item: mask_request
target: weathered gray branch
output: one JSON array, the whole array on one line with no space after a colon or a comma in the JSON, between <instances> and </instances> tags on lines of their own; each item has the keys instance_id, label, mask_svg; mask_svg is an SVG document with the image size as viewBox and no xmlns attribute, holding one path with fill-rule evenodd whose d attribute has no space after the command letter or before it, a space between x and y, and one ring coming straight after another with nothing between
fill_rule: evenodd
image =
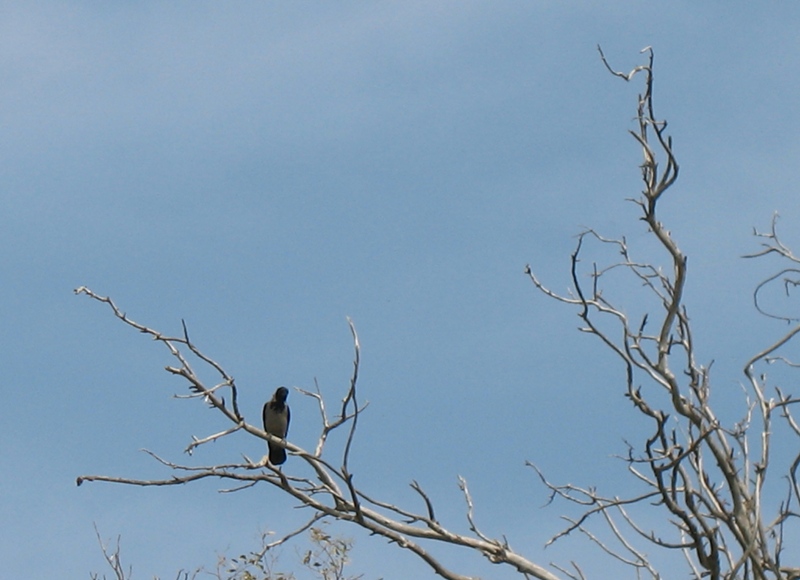
<instances>
[{"instance_id":1,"label":"weathered gray branch","mask_svg":"<svg viewBox=\"0 0 800 580\"><path fill-rule=\"evenodd\" d=\"M695 577L760 579L785 577L781 559L789 558L780 540L785 523L792 515L788 501L779 506L776 517L766 516L762 495L770 464L773 411L779 406L792 430L796 426L789 412L791 398L778 393L785 406L767 397L765 378L756 376L754 365L778 359L773 354L800 333L798 325L746 363L744 371L755 399L745 406L745 419L732 428L725 428L718 420L711 405L710 367L698 364L689 316L683 301L688 272L686 257L658 216L658 203L677 179L679 168L665 121L655 118L653 102L653 50L647 47L648 61L626 73L613 70L599 46L602 61L611 73L627 82L643 74L645 87L638 100L636 131L630 131L643 153L641 197L633 200L641 211L641 217L667 257L669 265L662 270L651 262L632 259L625 239L611 241L590 230L580 235L571 262L572 291L562 296L546 288L528 267L526 271L535 287L547 297L578 307L584 331L597 337L624 362L626 373L626 394L637 410L652 421L653 433L626 458L631 472L647 491L630 498L605 497L590 488L553 485L536 469L551 495L585 507L583 514L550 540L554 541L578 529L607 553L654 578L661 577L631 540L634 536L660 548L682 552ZM603 290L603 280L618 273L628 274L649 292L655 304L634 328L624 311ZM651 503L655 497L674 528L675 540L643 529L629 508ZM590 283L585 283L581 259L589 241L615 245L622 260L605 266L591 265ZM800 270L789 267L761 283L753 293L757 310L765 315L791 322L797 319L768 313L758 300L759 292L772 281L782 280L786 290L794 286ZM774 218L769 234L756 234L766 240L755 257L774 253L796 264L800 262L777 235ZM620 548L613 548L585 528L591 518L601 514L607 532ZM628 531L623 531L611 516L613 511L621 512ZM651 383L667 395L666 400L651 389ZM794 492L788 496L800 499L794 482ZM800 464L799 454L789 476ZM609 331L609 322L616 326L617 332Z\"/></svg>"},{"instance_id":2,"label":"weathered gray branch","mask_svg":"<svg viewBox=\"0 0 800 580\"><path fill-rule=\"evenodd\" d=\"M88 482L105 482L141 486L175 486L209 478L235 482L236 486L220 491L231 492L258 484L268 484L295 498L299 504L314 511L311 522L327 517L355 524L408 550L424 561L437 575L450 580L470 580L469 576L459 574L443 565L422 542L441 542L458 546L482 554L491 562L510 566L528 577L544 580L558 580L558 576L513 551L506 542L492 539L480 532L474 524L472 501L463 479L460 484L468 502L467 517L474 536L459 534L446 529L433 515L433 506L428 497L417 484L411 484L426 502L426 513L415 513L386 502L374 500L357 487L349 467L349 459L355 439L358 416L366 406L358 404L357 387L360 364L360 344L354 324L348 319L354 346L353 371L347 393L343 399L340 416L333 422L328 421L322 394L299 389L303 393L317 400L321 416L322 428L313 454L293 443L278 438L247 422L236 405L237 393L233 378L219 365L192 343L184 324L182 337L168 336L132 320L118 308L110 298L101 296L82 286L75 292L109 305L115 316L126 324L164 344L179 364L165 368L170 373L188 381L191 398L201 398L233 423L232 427L202 438L193 437L186 451L191 452L201 445L241 432L278 444L286 448L292 456L312 469L314 478L294 476L284 465L280 470L264 460L201 466L187 466L163 459L149 451L145 451L172 473L168 478L148 479L102 475L84 475L77 478L78 485ZM337 468L322 456L325 443L331 431L347 426L347 431L341 466ZM220 384L208 388L195 372L181 347L185 347L192 355L218 372L223 379ZM232 393L230 406L217 392L222 388L230 388Z\"/></svg>"}]
</instances>

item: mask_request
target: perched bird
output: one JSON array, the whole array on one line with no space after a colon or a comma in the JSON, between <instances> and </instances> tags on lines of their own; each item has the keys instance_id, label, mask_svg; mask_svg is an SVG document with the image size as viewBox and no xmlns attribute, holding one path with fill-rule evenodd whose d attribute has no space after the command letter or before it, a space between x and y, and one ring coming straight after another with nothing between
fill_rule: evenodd
<instances>
[{"instance_id":1,"label":"perched bird","mask_svg":"<svg viewBox=\"0 0 800 580\"><path fill-rule=\"evenodd\" d=\"M286 402L288 391L287 387L281 386L275 392L271 400L264 404L262 413L263 427L266 432L282 439L286 437L290 421L290 410ZM274 465L282 465L286 460L286 450L278 445L268 441L269 453L269 462Z\"/></svg>"}]
</instances>

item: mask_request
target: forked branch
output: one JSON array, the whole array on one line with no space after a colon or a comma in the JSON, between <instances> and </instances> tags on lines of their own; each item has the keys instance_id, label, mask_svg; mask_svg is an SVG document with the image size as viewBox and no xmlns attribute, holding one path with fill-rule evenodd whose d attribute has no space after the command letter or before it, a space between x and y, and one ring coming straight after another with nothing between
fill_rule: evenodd
<instances>
[{"instance_id":1,"label":"forked branch","mask_svg":"<svg viewBox=\"0 0 800 580\"><path fill-rule=\"evenodd\" d=\"M791 556L782 549L783 527L792 515L788 501L773 507L779 513L768 518L763 495L771 450L772 417L775 406L765 394L765 381L756 378L752 366L767 359L800 332L796 327L748 361L744 368L756 403L745 406L746 419L727 429L718 420L711 405L710 365L699 365L689 315L683 300L687 277L687 259L657 214L659 202L677 180L679 169L666 122L655 117L653 101L653 50L646 47L647 62L626 73L613 69L599 47L602 62L611 73L627 82L643 74L645 88L638 98L636 128L631 133L643 153L641 196L632 200L641 210L640 216L666 256L667 266L661 268L656 260L633 260L625 239L610 240L589 229L581 235L571 261L572 292L562 296L546 288L528 267L526 271L535 287L547 297L577 307L584 324L582 330L599 338L625 364L625 393L637 411L651 421L652 431L626 459L630 472L644 489L630 498L606 497L591 488L551 484L537 468L542 483L557 497L585 508L581 517L569 520L569 526L553 537L552 542L578 529L609 555L656 579L661 577L636 543L681 553L695 576L712 578L785 579L781 561ZM636 326L605 289L608 281L627 276L630 285L643 288L651 304ZM619 260L608 265L584 267L587 240L617 247ZM654 502L672 525L671 536L663 530L648 530L638 522L641 513ZM771 233L760 236L767 240L758 256L774 253L797 263L789 248L778 239L774 220ZM587 527L597 515L606 528L602 538ZM795 268L788 268L764 283L796 273ZM766 313L757 300L761 284L755 291L758 311Z\"/></svg>"},{"instance_id":2,"label":"forked branch","mask_svg":"<svg viewBox=\"0 0 800 580\"><path fill-rule=\"evenodd\" d=\"M265 483L293 497L301 507L311 508L312 515L306 528L322 518L332 518L357 525L413 553L422 560L438 575L449 580L470 580L471 577L460 574L443 565L430 551L426 544L446 543L483 554L490 562L509 566L530 578L557 580L557 576L510 549L506 542L492 539L480 532L474 524L472 501L462 479L462 488L468 500L468 518L473 535L458 534L445 528L434 516L433 503L417 483L411 485L425 501L425 512L419 513L372 498L356 486L354 476L349 467L356 437L358 416L367 407L358 403L357 389L361 357L361 346L354 324L348 319L354 346L353 370L339 416L333 422L328 419L325 402L317 385L316 392L297 389L316 400L319 408L322 426L314 452L310 452L289 441L284 441L247 422L237 407L237 391L232 377L217 363L201 351L190 339L184 323L182 336L169 336L134 321L121 311L112 300L81 286L76 292L108 305L116 316L126 324L164 344L178 364L165 368L172 374L187 380L190 394L181 396L190 399L201 398L233 423L232 427L204 437L193 437L185 450L191 454L204 444L238 433L243 433L284 446L296 460L278 469L264 459L256 462L249 460L212 465L191 466L167 460L149 451L144 450L171 473L167 478L147 479L102 475L82 475L77 480L78 484L98 481L150 487L181 485L208 478L232 483L231 487L219 491L230 492ZM331 433L346 426L340 468L324 458L324 449ZM207 387L190 364L195 359L211 367L222 377L220 383ZM219 393L220 389L231 389L231 404L227 403ZM302 475L301 465L309 466L311 475ZM296 534L287 534L281 542Z\"/></svg>"}]
</instances>

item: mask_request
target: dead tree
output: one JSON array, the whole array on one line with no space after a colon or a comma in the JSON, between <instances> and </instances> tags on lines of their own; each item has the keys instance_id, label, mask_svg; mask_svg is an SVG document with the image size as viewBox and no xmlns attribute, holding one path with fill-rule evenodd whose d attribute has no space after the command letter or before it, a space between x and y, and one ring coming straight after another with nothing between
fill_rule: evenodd
<instances>
[{"instance_id":1,"label":"dead tree","mask_svg":"<svg viewBox=\"0 0 800 580\"><path fill-rule=\"evenodd\" d=\"M240 432L283 446L294 457L310 467L313 476L294 475L301 472L294 461L284 469L277 468L264 459L257 461L244 457L242 461L206 466L191 466L166 460L149 451L145 451L172 472L164 479L152 480L100 475L85 475L77 478L77 483L100 481L142 486L172 486L209 478L234 482L232 487L224 491L236 491L260 484L270 485L294 498L300 505L310 509L311 514L306 524L276 541L266 545L263 552L310 528L321 519L330 518L354 524L411 552L420 558L438 575L449 580L470 580L470 576L463 575L447 568L431 552L428 545L438 542L456 545L481 554L494 563L510 566L528 577L544 580L557 580L558 576L514 551L505 539L493 539L481 532L474 521L472 500L465 479L458 479L466 504L466 516L472 533L468 535L453 532L437 519L432 501L418 483L412 482L411 486L421 499L422 511L413 511L374 498L365 491L356 487L349 464L352 443L356 435L359 415L365 407L358 402L357 388L360 359L360 346L355 326L350 322L354 346L353 369L349 385L336 417L331 419L320 391L296 390L316 400L320 414L320 432L314 451L306 450L291 442L279 439L247 421L238 407L238 386L222 366L202 352L190 338L185 323L181 336L168 336L135 321L122 312L110 298L98 295L85 286L74 291L108 305L120 321L166 346L176 363L166 367L166 371L188 382L189 394L182 397L203 401L226 418L231 425L228 429L200 438L193 437L185 451L190 454L200 446ZM346 441L338 465L324 454L329 435L337 429L346 430ZM193 367L198 363L212 368L220 378L214 386L204 382Z\"/></svg>"},{"instance_id":2,"label":"dead tree","mask_svg":"<svg viewBox=\"0 0 800 580\"><path fill-rule=\"evenodd\" d=\"M796 438L800 430L790 411L800 398L777 387L771 396L767 376L756 369L773 361L791 362L775 354L800 331L799 319L772 315L794 325L790 331L745 362L742 368L750 391L743 398L742 420L726 427L717 417L712 406L710 365L699 364L684 294L687 282L687 259L658 215L659 202L677 179L679 169L665 122L655 116L653 105L653 51L647 47L648 62L626 73L613 70L600 50L602 61L612 74L627 81L644 76L644 90L638 97L637 128L630 132L643 151L641 196L633 200L641 210L641 218L667 259L664 267L633 257L625 239L607 239L591 229L581 233L571 260L572 293L562 296L545 287L528 266L526 271L536 288L552 299L577 307L583 323L581 330L599 338L623 363L625 370L625 393L637 411L650 420L652 430L638 446L631 446L625 459L631 476L641 483L642 493L633 497L605 495L591 487L553 484L537 469L541 479L555 497L583 506L580 517L570 519L569 526L552 538L551 542L578 530L608 554L637 569L638 576L662 578L648 554L655 548L682 554L693 578L728 579L791 579L800 577L796 547L787 550L784 540L789 522L796 518L800 492L796 478L800 452L788 465L772 466L774 419L782 420ZM632 320L603 288L617 274L645 289L652 302L641 319ZM620 258L607 265L584 266L581 259L588 243L610 246ZM763 249L750 258L774 253L795 264L800 262L777 236L774 224L770 234L759 234L765 241ZM768 474L776 469L786 480L782 501L770 502L764 492ZM636 510L647 505L661 509L663 526L657 530L648 529L636 520ZM767 283L800 275L800 270L790 267L763 282L755 291L756 307L762 312L758 294ZM590 521L600 518L606 539L591 530ZM786 280L787 287L800 282Z\"/></svg>"},{"instance_id":3,"label":"dead tree","mask_svg":"<svg viewBox=\"0 0 800 580\"><path fill-rule=\"evenodd\" d=\"M637 128L631 133L643 152L641 173L644 189L635 202L648 229L666 256L667 267L632 258L626 239L607 239L591 229L581 233L571 260L572 292L562 296L545 287L528 266L526 272L537 289L548 297L578 308L584 331L599 338L624 364L624 391L636 411L648 419L652 428L624 457L630 474L643 490L633 498L605 495L591 486L557 485L530 463L552 495L579 506L582 513L550 542L579 531L612 557L634 568L636 577L662 578L648 553L663 550L683 558L693 578L789 580L799 578L798 557L785 549L784 539L800 498L797 476L800 453L781 470L787 481L782 501L765 503L764 490L771 464L773 420L778 419L794 437L800 437L800 427L790 412L800 398L779 388L769 397L766 375L756 369L770 362L794 365L778 351L800 332L800 320L767 312L758 299L766 284L783 279L787 288L800 282L800 268L787 268L755 289L756 304L760 311L793 324L792 330L744 363L748 389L741 422L725 427L712 409L710 365L699 364L684 296L687 279L687 259L658 216L658 203L678 178L678 168L666 122L658 120L653 109L653 51L647 48L648 62L625 74L612 69L601 52L602 61L611 73L625 80L644 79L644 89L638 99ZM143 486L171 486L208 478L231 482L230 492L259 484L270 485L310 510L307 524L265 547L265 551L327 518L349 522L412 552L444 579L465 580L470 577L445 567L433 553L438 542L458 546L519 572L522 577L546 580L586 578L580 566L539 565L513 550L506 539L489 538L475 523L473 505L466 481L460 479L470 534L458 534L437 519L431 499L415 481L410 484L419 497L421 509L404 508L384 501L357 487L349 464L362 406L357 396L360 347L355 327L350 323L354 346L353 372L335 418L331 416L319 391L297 390L317 402L321 429L313 451L276 438L248 421L238 408L238 387L232 377L190 339L185 323L181 334L171 337L131 319L110 299L81 286L75 292L107 305L119 320L165 346L175 362L165 370L187 381L189 392L183 397L203 401L227 420L229 428L201 438L193 437L186 451L240 432L285 447L294 459L282 469L246 458L225 464L194 466L169 461L147 452L170 472L168 478L149 480L101 475L83 475L76 482L101 481ZM619 273L645 289L652 301L646 315L634 321L602 288ZM765 246L751 257L776 254L795 265L800 261L779 239L774 223L770 234L760 234ZM620 259L603 267L594 263L587 272L581 258L589 243L614 249ZM637 512L653 508L662 510L661 527L652 530L637 521ZM341 431L345 442L340 458L326 455L328 436ZM202 381L194 365L212 369L219 378L215 385ZM604 532L592 531L597 519Z\"/></svg>"}]
</instances>

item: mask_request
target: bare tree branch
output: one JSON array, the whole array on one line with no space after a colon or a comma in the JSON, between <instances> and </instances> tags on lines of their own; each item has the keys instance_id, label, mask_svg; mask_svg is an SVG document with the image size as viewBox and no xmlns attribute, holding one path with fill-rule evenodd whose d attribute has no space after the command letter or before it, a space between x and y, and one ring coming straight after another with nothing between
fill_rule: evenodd
<instances>
[{"instance_id":1,"label":"bare tree branch","mask_svg":"<svg viewBox=\"0 0 800 580\"><path fill-rule=\"evenodd\" d=\"M537 290L552 299L578 307L584 331L599 338L625 364L626 394L638 412L652 421L653 431L636 452L632 448L626 459L630 472L647 491L629 498L604 497L592 488L552 484L533 466L553 499L560 498L584 508L582 514L549 541L553 542L578 529L609 555L654 578L660 575L633 538L659 548L682 552L695 578L785 578L780 557L787 557L781 539L785 522L793 515L785 501L773 519L764 514L763 490L770 465L774 409L780 408L795 434L800 434L788 411L793 400L781 394L778 404L767 396L765 375L757 376L754 369L758 363L779 360L775 353L800 333L798 325L747 361L743 368L754 398L745 406L745 418L732 428L723 427L711 407L710 365L698 364L689 315L683 300L687 277L687 258L658 216L658 203L677 179L679 168L665 122L655 117L653 102L653 49L646 47L647 62L626 73L614 70L598 46L602 62L613 75L629 82L642 73L645 87L638 100L636 130L630 132L643 152L641 197L631 200L641 209L641 218L668 258L668 268L631 258L625 239L610 240L589 229L580 235L571 262L572 290L565 296L550 291L527 267L526 272ZM650 294L652 305L636 327L603 289L603 282L612 276L628 274ZM753 298L759 313L791 323L799 318L769 313L759 300L761 291L775 281L782 281L785 293L800 283L800 268L788 267L757 285ZM649 505L665 510L675 536L671 539L641 526L631 509ZM588 240L616 247L621 260L604 266L593 264L586 283L582 259ZM760 251L747 257L776 254L794 263L800 263L776 233L776 215L769 234L755 234L765 240ZM602 539L586 527L593 515L601 515L606 529ZM622 515L623 529L612 516L614 511Z\"/></svg>"},{"instance_id":2,"label":"bare tree branch","mask_svg":"<svg viewBox=\"0 0 800 580\"><path fill-rule=\"evenodd\" d=\"M133 577L132 570L132 566L128 567L127 574L121 562L120 536L117 537L112 551L109 543L104 542L95 523L94 526L96 536L105 560L113 572L116 580L131 580ZM179 570L176 576L176 580L194 580L197 576L200 570L199 569L191 573L183 570ZM96 573L90 573L90 580L100 580L100 575ZM153 580L159 580L155 576ZM105 580L106 576L101 576Z\"/></svg>"},{"instance_id":3,"label":"bare tree branch","mask_svg":"<svg viewBox=\"0 0 800 580\"><path fill-rule=\"evenodd\" d=\"M111 568L117 580L125 580L132 576L132 567L128 568L127 577L123 567L120 556L120 538L118 535L113 550L110 548L109 544L103 541L96 524L94 524L95 533L105 560ZM92 580L96 580L100 577L96 574L92 574Z\"/></svg>"},{"instance_id":4,"label":"bare tree branch","mask_svg":"<svg viewBox=\"0 0 800 580\"><path fill-rule=\"evenodd\" d=\"M426 501L426 513L415 513L392 504L371 499L355 485L349 462L355 440L358 416L366 406L359 406L357 392L360 361L360 343L354 324L348 319L354 346L353 371L347 393L343 399L340 416L332 423L328 420L323 399L318 387L316 393L297 389L318 402L322 426L315 450L311 453L291 442L282 440L247 422L239 411L236 401L237 393L233 379L223 368L200 350L190 339L184 322L182 337L171 337L133 321L117 307L111 299L96 294L84 286L75 291L108 305L117 317L126 324L164 344L179 364L166 367L167 372L186 379L192 398L201 398L234 424L230 428L202 438L193 437L186 450L189 454L203 444L240 432L284 446L300 463L311 467L313 477L293 475L285 467L278 469L263 460L200 466L185 465L163 459L150 451L144 450L172 473L168 478L148 479L103 475L83 475L77 478L77 484L98 481L150 487L181 485L208 478L234 482L235 486L220 491L232 492L259 484L268 484L293 497L300 505L311 509L313 514L307 527L322 518L328 517L355 524L413 553L427 564L439 576L452 580L469 580L469 576L456 573L442 564L421 542L441 542L459 546L483 554L490 562L507 565L530 577L545 580L558 580L556 575L511 550L506 543L487 538L471 523L474 536L458 534L447 529L433 517L433 504L416 483L411 485ZM349 423L340 467L336 468L322 457L324 446L330 432ZM188 353L215 370L222 378L222 382L212 387L207 386L192 368ZM217 392L222 388L232 389L230 406ZM471 499L465 486L464 491L470 505L468 518L472 519Z\"/></svg>"}]
</instances>

